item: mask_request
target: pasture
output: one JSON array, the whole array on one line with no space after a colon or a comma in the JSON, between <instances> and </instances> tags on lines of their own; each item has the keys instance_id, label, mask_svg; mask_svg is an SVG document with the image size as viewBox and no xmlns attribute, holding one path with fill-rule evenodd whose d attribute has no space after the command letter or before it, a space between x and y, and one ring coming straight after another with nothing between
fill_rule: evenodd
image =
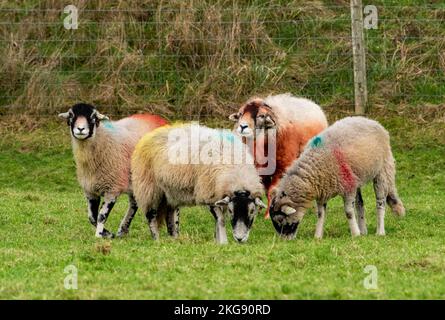
<instances>
[{"instance_id":1,"label":"pasture","mask_svg":"<svg viewBox=\"0 0 445 320\"><path fill-rule=\"evenodd\" d=\"M0 285L0 299L286 299L415 299L445 299L445 150L444 115L434 112L427 114L406 108L403 114L392 112L369 114L380 122L390 131L398 170L397 183L400 195L407 209L406 218L396 219L387 208L386 237L375 237L375 200L371 185L365 188L364 197L370 235L352 240L340 199L329 202L324 240L318 241L313 238L316 219L313 210L306 216L295 241L283 241L276 235L271 223L260 215L255 223L248 242L242 245L235 243L228 229L229 245L217 247L213 237L214 225L213 218L206 208L194 207L181 210L181 234L178 240L169 239L164 229L159 242L151 240L145 218L138 212L128 237L124 239L103 240L94 238L94 231L87 219L86 204L76 179L68 129L63 121L52 120L37 122L30 118L19 121L3 118L0 127ZM108 228L115 232L127 206L127 199L121 196L107 223ZM72 264L78 269L78 290L64 289L65 268ZM368 264L377 268L377 289L366 289L362 283L368 274L363 271ZM340 116L327 114L331 122Z\"/></svg>"},{"instance_id":2,"label":"pasture","mask_svg":"<svg viewBox=\"0 0 445 320\"><path fill-rule=\"evenodd\" d=\"M324 239L314 240L316 219L313 209L305 217L294 241L284 241L276 234L271 222L260 212L246 244L235 244L228 225L229 245L217 246L214 240L214 220L207 208L195 207L181 209L180 238L170 240L164 227L158 243L151 239L145 218L139 211L126 238L109 240L97 239L87 217L87 205L77 181L68 128L56 115L78 102L91 103L113 120L138 112L154 113L170 120L195 120L214 128L231 128L234 124L226 119L248 98L288 92L312 99L324 109L330 123L353 114L354 98L350 1L256 0L131 1L113 0L72 1L79 9L79 29L65 29L64 3L56 0L5 1L0 1L0 246L0 299L445 299L445 4L441 1L405 0L372 0L378 11L378 28L365 30L368 106L366 116L379 121L389 131L397 167L396 183L407 212L403 219L397 219L387 208L385 237L375 237L376 221L374 193L370 184L363 190L369 235L352 239L340 198L329 201ZM115 233L127 207L127 198L121 196L105 226ZM66 289L65 284L77 269L77 289Z\"/></svg>"}]
</instances>

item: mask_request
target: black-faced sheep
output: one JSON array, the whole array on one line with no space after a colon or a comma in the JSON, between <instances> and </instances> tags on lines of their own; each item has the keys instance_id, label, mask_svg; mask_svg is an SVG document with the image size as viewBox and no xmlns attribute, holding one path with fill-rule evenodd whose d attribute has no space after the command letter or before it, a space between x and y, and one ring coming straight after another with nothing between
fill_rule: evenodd
<instances>
[{"instance_id":1,"label":"black-faced sheep","mask_svg":"<svg viewBox=\"0 0 445 320\"><path fill-rule=\"evenodd\" d=\"M344 208L349 224L352 236L367 234L362 198L359 189L369 181L373 180L377 207L377 235L385 235L384 223L385 201L389 204L395 214L401 216L405 215L405 209L397 193L395 182L395 164L390 145L389 133L378 123L363 117L348 117L337 122L317 136L312 139L299 159L295 161L272 194L271 218L275 229L285 238L291 238L295 237L298 225L313 200L317 200L318 216L315 237L322 238L325 218L327 201L337 195L341 195L344 200ZM355 203L359 216L359 223L357 224L354 208ZM358 192L358 202L354 203Z\"/></svg>"},{"instance_id":2,"label":"black-faced sheep","mask_svg":"<svg viewBox=\"0 0 445 320\"><path fill-rule=\"evenodd\" d=\"M128 193L130 202L128 211L126 216L133 217L138 207L131 192L130 171L131 155L137 142L146 133L158 127L167 123L163 118L154 115L142 114L135 115L116 121L111 121L105 116L98 112L93 106L81 103L75 105L66 112L58 115L66 120L71 132L73 152L76 164L78 181L83 189L88 203L88 214L90 223L96 227L96 237L113 237L112 233L105 229L104 225L119 195L123 193ZM119 235L125 234L129 229L125 223L119 227ZM99 212L101 197L104 197L104 201Z\"/></svg>"},{"instance_id":3,"label":"black-faced sheep","mask_svg":"<svg viewBox=\"0 0 445 320\"><path fill-rule=\"evenodd\" d=\"M227 208L231 220L234 238L240 242L246 241L259 207L265 207L260 198L263 192L263 188L253 162L252 158L248 152L242 152L245 148L241 141L229 131L216 130L193 124L162 127L144 136L137 145L132 158L132 178L134 194L138 205L146 215L153 238L158 240L159 234L158 217L159 211L167 204L173 208L177 208L181 206L208 205L216 221L216 228L215 235L217 243L227 243L227 237L225 227L225 212ZM237 157L236 150L241 150L241 156Z\"/></svg>"}]
</instances>

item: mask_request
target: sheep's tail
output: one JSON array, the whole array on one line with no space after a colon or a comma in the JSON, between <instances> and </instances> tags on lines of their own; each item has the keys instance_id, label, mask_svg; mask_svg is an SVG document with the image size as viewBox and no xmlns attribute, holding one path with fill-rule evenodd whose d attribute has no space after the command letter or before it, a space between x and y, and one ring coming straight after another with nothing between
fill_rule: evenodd
<instances>
[{"instance_id":1,"label":"sheep's tail","mask_svg":"<svg viewBox=\"0 0 445 320\"><path fill-rule=\"evenodd\" d=\"M388 158L385 162L385 169L384 169L387 187L388 192L387 193L386 201L392 210L394 214L401 217L405 216L406 211L402 202L398 195L397 190L395 183L395 162L391 150Z\"/></svg>"}]
</instances>

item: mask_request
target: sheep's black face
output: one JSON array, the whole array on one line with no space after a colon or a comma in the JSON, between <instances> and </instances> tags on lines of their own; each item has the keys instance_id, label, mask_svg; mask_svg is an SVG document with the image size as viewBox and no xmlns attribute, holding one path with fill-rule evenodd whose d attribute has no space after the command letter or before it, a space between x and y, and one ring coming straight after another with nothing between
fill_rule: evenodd
<instances>
[{"instance_id":1,"label":"sheep's black face","mask_svg":"<svg viewBox=\"0 0 445 320\"><path fill-rule=\"evenodd\" d=\"M297 231L300 220L295 221L292 221L293 219L285 214L281 212L279 212L271 211L270 214L272 222L274 227L277 232L282 238L290 240L294 238L295 238Z\"/></svg>"},{"instance_id":2,"label":"sheep's black face","mask_svg":"<svg viewBox=\"0 0 445 320\"><path fill-rule=\"evenodd\" d=\"M239 242L246 242L249 236L250 230L254 221L258 211L255 203L255 199L250 197L250 192L246 191L237 191L234 196L229 203L227 208L231 219L231 223L233 231L233 235L235 239Z\"/></svg>"},{"instance_id":3,"label":"sheep's black face","mask_svg":"<svg viewBox=\"0 0 445 320\"><path fill-rule=\"evenodd\" d=\"M80 103L73 106L69 111L65 113L59 114L59 116L67 120L67 123L70 127L71 135L75 138L79 140L85 140L89 138L94 137L96 128L99 124L100 120L108 118L99 113L92 105Z\"/></svg>"},{"instance_id":4,"label":"sheep's black face","mask_svg":"<svg viewBox=\"0 0 445 320\"><path fill-rule=\"evenodd\" d=\"M234 238L239 242L246 242L249 236L250 231L258 211L258 207L266 208L266 206L259 197L252 197L249 191L239 190L241 191L236 191L232 197L227 196L215 203L215 206L221 207L224 211L226 207L230 217Z\"/></svg>"},{"instance_id":5,"label":"sheep's black face","mask_svg":"<svg viewBox=\"0 0 445 320\"><path fill-rule=\"evenodd\" d=\"M289 240L295 238L299 224L304 214L304 210L299 210L295 209L288 204L281 203L282 198L286 198L287 196L280 195L279 199L275 198L272 200L270 210L270 216L274 227L278 234L283 238Z\"/></svg>"}]
</instances>

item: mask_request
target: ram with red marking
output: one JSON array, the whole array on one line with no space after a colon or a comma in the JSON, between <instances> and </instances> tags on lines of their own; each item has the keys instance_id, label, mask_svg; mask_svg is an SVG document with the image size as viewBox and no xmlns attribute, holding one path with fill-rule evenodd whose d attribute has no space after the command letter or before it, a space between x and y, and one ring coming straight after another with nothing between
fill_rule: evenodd
<instances>
[{"instance_id":1,"label":"ram with red marking","mask_svg":"<svg viewBox=\"0 0 445 320\"><path fill-rule=\"evenodd\" d=\"M307 99L295 97L290 94L270 95L264 99L260 98L252 98L240 108L238 112L230 115L229 119L236 122L235 131L243 137L243 141L251 146L251 151L255 158L256 165L262 178L263 183L267 191L268 203L267 218L270 204L270 191L279 181L287 169L300 155L309 140L327 127L328 123L325 114L317 104ZM272 171L265 169L270 168L271 162L274 166ZM276 150L269 155L267 150ZM273 129L275 134L270 134Z\"/></svg>"}]
</instances>

